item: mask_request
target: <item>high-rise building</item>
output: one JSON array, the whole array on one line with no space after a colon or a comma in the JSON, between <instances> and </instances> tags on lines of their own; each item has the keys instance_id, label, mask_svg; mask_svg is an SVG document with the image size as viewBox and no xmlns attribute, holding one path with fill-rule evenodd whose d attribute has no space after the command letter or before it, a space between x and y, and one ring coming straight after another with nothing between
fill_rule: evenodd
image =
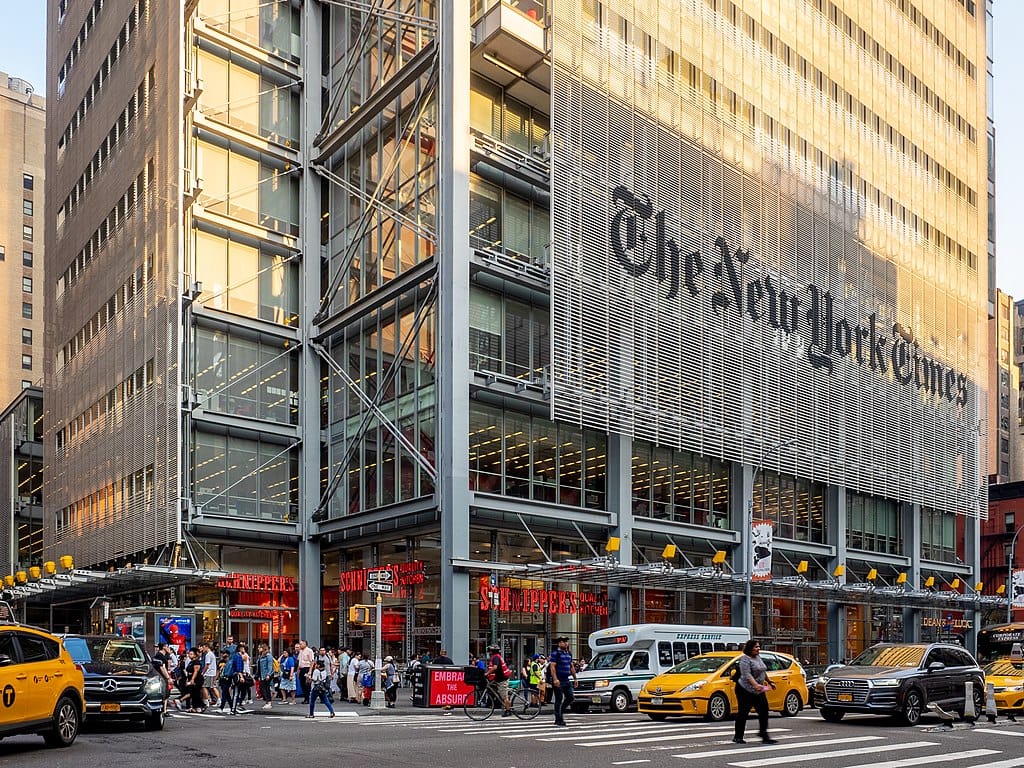
<instances>
[{"instance_id":1,"label":"high-rise building","mask_svg":"<svg viewBox=\"0 0 1024 768\"><path fill-rule=\"evenodd\" d=\"M1020 454L1019 401L1020 396L1019 335L1024 329L1018 330L1015 325L1018 315L1013 298L1002 291L997 289L995 315L989 319L989 357L990 361L989 380L990 397L989 402L989 481L994 484L1012 482L1024 479L1015 463L1015 455Z\"/></svg>"},{"instance_id":2,"label":"high-rise building","mask_svg":"<svg viewBox=\"0 0 1024 768\"><path fill-rule=\"evenodd\" d=\"M45 100L34 92L34 87L25 80L0 72L0 322L3 332L0 336L0 406L7 406L24 388L43 382L43 236Z\"/></svg>"},{"instance_id":3,"label":"high-rise building","mask_svg":"<svg viewBox=\"0 0 1024 768\"><path fill-rule=\"evenodd\" d=\"M388 653L447 648L456 659L497 639L515 660L561 633L583 648L588 633L611 622L749 623L753 633L812 662L850 655L878 639L931 637L970 625L977 603L960 584L973 584L986 497L989 277L986 177L986 8L968 0L684 0L667 6L654 0L390 0L380 3L201 0L172 5L161 0L50 0L48 176L55 214L46 236L57 261L48 284L46 547L83 565L159 564L220 567L232 577L170 593L130 596L131 605L175 599L206 636L370 640L344 609L369 600L370 577L387 568L391 587L381 620Z\"/></svg>"}]
</instances>

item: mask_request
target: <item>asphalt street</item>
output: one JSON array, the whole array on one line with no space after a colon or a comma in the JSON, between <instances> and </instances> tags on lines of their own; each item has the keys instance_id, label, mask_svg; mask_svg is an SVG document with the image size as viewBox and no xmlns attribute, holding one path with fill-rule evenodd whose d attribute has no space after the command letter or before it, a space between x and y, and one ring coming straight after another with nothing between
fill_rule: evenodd
<instances>
[{"instance_id":1,"label":"asphalt street","mask_svg":"<svg viewBox=\"0 0 1024 768\"><path fill-rule=\"evenodd\" d=\"M733 724L685 719L656 723L637 713L568 715L569 728L555 728L549 708L533 722L495 716L482 724L468 720L459 709L446 716L441 711L414 709L406 701L396 710L378 712L340 703L337 718L329 719L322 705L315 720L304 719L304 707L277 705L270 712L257 709L240 716L173 713L162 732L148 732L130 725L94 724L86 728L71 749L46 749L39 737L20 736L0 741L0 765L22 768L107 768L152 768L154 763L225 768L280 768L284 766L357 766L486 768L601 768L624 765L651 768L765 768L776 765L839 768L999 768L1024 767L1024 722L980 723L971 729L961 722L946 731L938 720L927 720L916 728L900 727L885 719L851 716L837 724L825 723L813 709L789 719L773 715L769 726L776 745L764 746L748 725L747 745L732 744Z\"/></svg>"}]
</instances>

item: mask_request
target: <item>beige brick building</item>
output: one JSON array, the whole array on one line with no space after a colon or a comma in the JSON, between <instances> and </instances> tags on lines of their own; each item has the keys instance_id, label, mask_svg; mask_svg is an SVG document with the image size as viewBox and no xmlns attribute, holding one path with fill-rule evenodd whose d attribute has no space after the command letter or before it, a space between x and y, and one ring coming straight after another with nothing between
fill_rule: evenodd
<instances>
[{"instance_id":1,"label":"beige brick building","mask_svg":"<svg viewBox=\"0 0 1024 768\"><path fill-rule=\"evenodd\" d=\"M0 72L0 407L11 402L26 385L42 382L43 330L43 205L45 102L27 81Z\"/></svg>"}]
</instances>

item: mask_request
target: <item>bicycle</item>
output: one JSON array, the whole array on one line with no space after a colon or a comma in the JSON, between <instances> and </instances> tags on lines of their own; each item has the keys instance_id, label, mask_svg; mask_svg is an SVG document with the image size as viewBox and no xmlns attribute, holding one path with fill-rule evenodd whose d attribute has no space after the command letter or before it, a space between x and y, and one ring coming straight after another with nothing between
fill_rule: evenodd
<instances>
[{"instance_id":1,"label":"bicycle","mask_svg":"<svg viewBox=\"0 0 1024 768\"><path fill-rule=\"evenodd\" d=\"M488 719L503 704L493 683L484 679L481 672L480 676L467 674L465 682L475 687L467 694L463 702L463 710L468 717L475 721L482 721ZM522 720L531 720L541 713L541 705L532 701L532 691L520 689L509 690L509 699L513 715Z\"/></svg>"}]
</instances>

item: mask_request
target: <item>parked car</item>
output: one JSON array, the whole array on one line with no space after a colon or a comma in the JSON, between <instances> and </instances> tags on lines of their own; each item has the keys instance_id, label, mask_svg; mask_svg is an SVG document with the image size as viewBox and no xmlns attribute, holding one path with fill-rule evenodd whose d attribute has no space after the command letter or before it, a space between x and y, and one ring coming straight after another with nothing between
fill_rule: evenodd
<instances>
[{"instance_id":1,"label":"parked car","mask_svg":"<svg viewBox=\"0 0 1024 768\"><path fill-rule=\"evenodd\" d=\"M139 641L134 638L102 635L69 635L64 638L64 644L74 661L83 670L86 708L88 718L123 719L143 722L148 730L161 730L165 724L166 680L154 669L150 657Z\"/></svg>"},{"instance_id":2,"label":"parked car","mask_svg":"<svg viewBox=\"0 0 1024 768\"><path fill-rule=\"evenodd\" d=\"M984 669L986 683L992 683L994 688L994 696L997 710L1000 714L1021 712L1024 708L1024 660L1000 659L987 665Z\"/></svg>"},{"instance_id":3,"label":"parked car","mask_svg":"<svg viewBox=\"0 0 1024 768\"><path fill-rule=\"evenodd\" d=\"M84 684L83 675L57 637L41 629L13 622L0 621L0 730L0 738L17 734L34 733L42 735L47 745L55 747L69 747L75 742L84 714Z\"/></svg>"},{"instance_id":4,"label":"parked car","mask_svg":"<svg viewBox=\"0 0 1024 768\"><path fill-rule=\"evenodd\" d=\"M924 714L927 704L935 703L945 710L964 715L967 682L974 683L972 696L976 713L984 712L984 673L970 653L960 646L940 643L890 644L873 645L847 665L832 670L819 677L814 690L814 698L822 717L829 722L839 722L847 712L891 715L910 725L916 725Z\"/></svg>"},{"instance_id":5,"label":"parked car","mask_svg":"<svg viewBox=\"0 0 1024 768\"><path fill-rule=\"evenodd\" d=\"M704 717L713 721L720 721L735 713L738 707L735 691L736 684L730 677L742 654L727 651L703 654L686 659L644 685L638 696L638 710L656 721L664 720L669 716L691 715ZM768 676L776 685L768 694L769 708L786 716L793 716L799 714L807 699L807 690L802 668L792 656L781 652L760 652L760 657L768 669Z\"/></svg>"}]
</instances>

